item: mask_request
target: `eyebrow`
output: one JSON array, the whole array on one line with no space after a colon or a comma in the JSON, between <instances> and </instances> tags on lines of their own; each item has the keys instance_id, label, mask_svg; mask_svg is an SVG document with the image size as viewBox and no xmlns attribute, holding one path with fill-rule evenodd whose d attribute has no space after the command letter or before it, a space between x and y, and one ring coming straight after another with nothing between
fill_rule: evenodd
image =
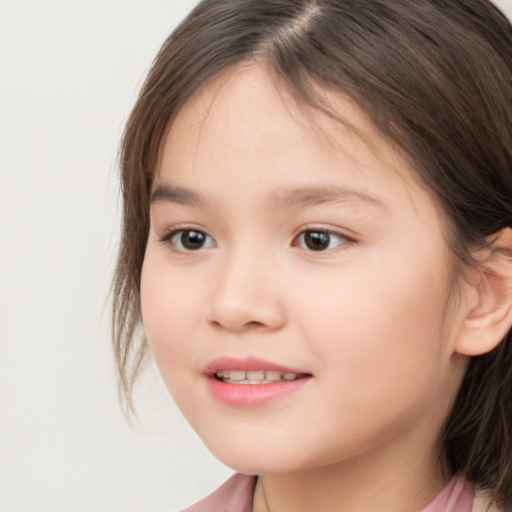
<instances>
[{"instance_id":1,"label":"eyebrow","mask_svg":"<svg viewBox=\"0 0 512 512\"><path fill-rule=\"evenodd\" d=\"M159 184L151 194L150 202L151 204L161 202L168 202L186 205L200 206L204 202L199 195L192 191L192 190L180 187L175 187L165 184Z\"/></svg>"},{"instance_id":2,"label":"eyebrow","mask_svg":"<svg viewBox=\"0 0 512 512\"><path fill-rule=\"evenodd\" d=\"M389 209L388 205L381 200L365 192L353 189L336 186L307 187L289 190L285 189L280 190L274 194L274 198L275 202L284 204L290 208L300 208L317 206L322 204L337 203L364 203L384 209ZM196 206L203 206L206 202L202 196L189 189L181 187L175 187L161 182L152 193L150 203L168 202L185 205Z\"/></svg>"},{"instance_id":3,"label":"eyebrow","mask_svg":"<svg viewBox=\"0 0 512 512\"><path fill-rule=\"evenodd\" d=\"M299 208L331 203L364 203L384 209L389 209L387 204L376 197L362 191L333 185L334 186L308 187L288 191L284 191L283 195L285 204L289 207Z\"/></svg>"}]
</instances>

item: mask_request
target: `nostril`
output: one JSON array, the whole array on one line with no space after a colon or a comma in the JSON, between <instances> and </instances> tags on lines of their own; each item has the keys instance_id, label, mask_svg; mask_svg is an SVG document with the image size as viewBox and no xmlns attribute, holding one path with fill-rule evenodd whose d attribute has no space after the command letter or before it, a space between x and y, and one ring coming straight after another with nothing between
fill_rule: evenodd
<instances>
[{"instance_id":1,"label":"nostril","mask_svg":"<svg viewBox=\"0 0 512 512\"><path fill-rule=\"evenodd\" d=\"M254 327L252 328L262 327L264 324L260 322L256 321L251 321L247 323L246 322L246 327Z\"/></svg>"},{"instance_id":2,"label":"nostril","mask_svg":"<svg viewBox=\"0 0 512 512\"><path fill-rule=\"evenodd\" d=\"M261 329L266 327L263 322L256 321L242 322L236 325L233 323L224 322L216 320L212 320L211 325L216 328L227 328L231 330L237 330L241 331L248 330L254 330Z\"/></svg>"}]
</instances>

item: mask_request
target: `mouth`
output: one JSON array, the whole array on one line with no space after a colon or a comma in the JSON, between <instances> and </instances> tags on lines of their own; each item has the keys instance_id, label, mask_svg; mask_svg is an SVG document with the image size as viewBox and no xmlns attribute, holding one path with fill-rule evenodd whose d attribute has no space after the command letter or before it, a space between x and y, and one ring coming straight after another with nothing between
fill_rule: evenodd
<instances>
[{"instance_id":1,"label":"mouth","mask_svg":"<svg viewBox=\"0 0 512 512\"><path fill-rule=\"evenodd\" d=\"M247 408L258 407L295 394L313 380L313 374L305 372L301 369L288 367L272 362L249 356L244 358L230 357L220 357L210 362L203 371L211 394L215 399L230 406Z\"/></svg>"},{"instance_id":2,"label":"mouth","mask_svg":"<svg viewBox=\"0 0 512 512\"><path fill-rule=\"evenodd\" d=\"M310 375L304 373L282 372L278 370L253 370L249 371L241 370L219 370L214 373L213 378L227 384L254 385L270 384L278 382L291 382L308 376Z\"/></svg>"}]
</instances>

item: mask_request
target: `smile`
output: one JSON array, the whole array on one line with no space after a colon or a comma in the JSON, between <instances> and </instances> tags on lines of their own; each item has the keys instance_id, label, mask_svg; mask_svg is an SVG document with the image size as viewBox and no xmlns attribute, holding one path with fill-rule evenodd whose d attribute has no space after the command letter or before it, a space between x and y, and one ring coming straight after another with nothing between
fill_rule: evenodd
<instances>
[{"instance_id":1,"label":"smile","mask_svg":"<svg viewBox=\"0 0 512 512\"><path fill-rule=\"evenodd\" d=\"M304 372L305 368L290 367L274 362L251 356L241 357L220 356L209 362L202 370L209 392L216 400L228 405L236 407L257 407L293 395L313 380L313 374Z\"/></svg>"},{"instance_id":2,"label":"smile","mask_svg":"<svg viewBox=\"0 0 512 512\"><path fill-rule=\"evenodd\" d=\"M296 380L305 376L305 374L286 372L282 372L275 370L257 370L253 371L235 370L219 370L213 375L216 379L228 384L243 384L254 385L269 384L282 381L287 382Z\"/></svg>"}]
</instances>

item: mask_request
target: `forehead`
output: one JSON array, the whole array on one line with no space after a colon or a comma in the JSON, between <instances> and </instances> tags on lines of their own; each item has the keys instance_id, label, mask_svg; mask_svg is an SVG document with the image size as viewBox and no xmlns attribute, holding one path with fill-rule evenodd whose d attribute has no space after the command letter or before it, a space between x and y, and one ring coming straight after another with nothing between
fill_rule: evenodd
<instances>
[{"instance_id":1,"label":"forehead","mask_svg":"<svg viewBox=\"0 0 512 512\"><path fill-rule=\"evenodd\" d=\"M255 62L245 62L219 72L204 83L189 99L178 113L171 125L170 133L164 143L168 147L179 146L181 150L187 149L181 145L180 135L187 131L187 147L194 145L207 147L202 142L229 138L233 152L239 147L246 148L264 142L266 146L266 152L283 152L290 146L295 146L295 150L306 150L314 146L323 150L324 156L333 155L345 148L354 158L363 145L378 158L397 170L397 159L400 150L387 141L350 97L339 91L327 91L311 83L311 99L316 98L324 109L327 105L326 113L309 105L307 101L298 101L284 83ZM236 137L228 130L236 126ZM297 146L301 141L306 144Z\"/></svg>"},{"instance_id":2,"label":"forehead","mask_svg":"<svg viewBox=\"0 0 512 512\"><path fill-rule=\"evenodd\" d=\"M182 188L192 188L205 196L222 189L228 196L231 185L243 183L247 192L271 188L274 195L281 189L301 189L309 187L359 189L360 195L371 195L381 202L412 201L431 201L430 196L420 187L410 168L398 149L385 139L353 101L338 92L318 91L332 108L332 116L301 105L262 67L254 63L245 63L221 72L206 83L187 101L174 120L164 141L160 163L155 182L155 189L163 183Z\"/></svg>"}]
</instances>

